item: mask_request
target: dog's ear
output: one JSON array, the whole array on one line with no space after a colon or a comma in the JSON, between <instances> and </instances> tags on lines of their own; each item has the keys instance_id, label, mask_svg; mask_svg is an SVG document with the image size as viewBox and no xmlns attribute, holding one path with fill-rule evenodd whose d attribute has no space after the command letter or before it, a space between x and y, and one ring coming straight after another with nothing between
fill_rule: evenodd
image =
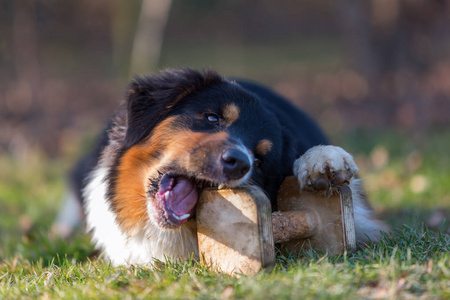
<instances>
[{"instance_id":1,"label":"dog's ear","mask_svg":"<svg viewBox=\"0 0 450 300\"><path fill-rule=\"evenodd\" d=\"M127 96L127 129L124 141L124 147L128 148L138 143L146 136L147 136L160 120L165 113L165 106L168 99L157 99L154 94L156 87L152 84L152 80L149 78L138 77L130 84Z\"/></svg>"},{"instance_id":2,"label":"dog's ear","mask_svg":"<svg viewBox=\"0 0 450 300\"><path fill-rule=\"evenodd\" d=\"M137 77L130 84L127 96L127 129L123 147L128 148L138 143L147 136L156 125L167 116L171 108L172 108L185 97L205 87L226 81L220 75L213 71L201 72L186 68L177 70L171 69L164 71L157 75L146 77Z\"/></svg>"}]
</instances>

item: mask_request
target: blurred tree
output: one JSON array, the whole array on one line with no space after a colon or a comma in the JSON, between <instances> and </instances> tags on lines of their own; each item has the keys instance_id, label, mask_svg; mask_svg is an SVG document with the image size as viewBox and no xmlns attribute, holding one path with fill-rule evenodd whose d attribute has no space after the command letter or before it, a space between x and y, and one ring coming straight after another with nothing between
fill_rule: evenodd
<instances>
[{"instance_id":1,"label":"blurred tree","mask_svg":"<svg viewBox=\"0 0 450 300\"><path fill-rule=\"evenodd\" d=\"M128 1L118 0L110 1L111 13L111 35L113 60L115 75L120 78L127 80L129 75L131 58L132 47L134 38L134 33L137 27L140 9L142 5L142 0L132 0Z\"/></svg>"},{"instance_id":2,"label":"blurred tree","mask_svg":"<svg viewBox=\"0 0 450 300\"><path fill-rule=\"evenodd\" d=\"M164 32L167 22L172 0L143 0L142 2L137 29L134 38L131 56L130 75L141 74L156 70L159 60L164 36Z\"/></svg>"},{"instance_id":3,"label":"blurred tree","mask_svg":"<svg viewBox=\"0 0 450 300\"><path fill-rule=\"evenodd\" d=\"M158 65L161 50L164 37L164 32L167 22L172 1L170 0L134 0L130 1L114 0L111 4L111 11L112 18L111 27L112 31L111 35L113 46L113 59L115 68L116 76L122 79L128 80L130 76L155 71Z\"/></svg>"},{"instance_id":4,"label":"blurred tree","mask_svg":"<svg viewBox=\"0 0 450 300\"><path fill-rule=\"evenodd\" d=\"M14 1L14 13L12 42L13 46L14 70L16 80L19 93L8 101L8 105L12 111L20 114L25 113L29 110L38 99L40 94L41 78L40 66L38 54L38 36L36 18L36 9L34 0Z\"/></svg>"}]
</instances>

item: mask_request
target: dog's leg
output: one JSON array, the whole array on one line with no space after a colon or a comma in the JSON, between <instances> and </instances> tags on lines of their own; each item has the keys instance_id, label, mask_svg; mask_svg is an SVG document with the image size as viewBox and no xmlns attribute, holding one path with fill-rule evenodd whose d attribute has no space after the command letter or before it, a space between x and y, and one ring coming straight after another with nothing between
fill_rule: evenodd
<instances>
[{"instance_id":1,"label":"dog's leg","mask_svg":"<svg viewBox=\"0 0 450 300\"><path fill-rule=\"evenodd\" d=\"M66 192L63 205L59 212L57 217L52 226L51 230L51 234L65 238L67 238L71 236L75 228L82 225L82 209L81 204L74 191L69 188Z\"/></svg>"},{"instance_id":2,"label":"dog's leg","mask_svg":"<svg viewBox=\"0 0 450 300\"><path fill-rule=\"evenodd\" d=\"M355 174L359 170L352 156L340 147L334 146L317 146L308 150L307 152L294 162L294 174L298 179L301 190L305 190L325 194L330 194L338 187L344 185L350 185L354 206L354 218L355 222L356 236L358 243L364 243L370 240L376 242L382 236L382 232L387 232L388 228L384 223L374 218L372 209L366 198L361 186L361 181L355 178Z\"/></svg>"}]
</instances>

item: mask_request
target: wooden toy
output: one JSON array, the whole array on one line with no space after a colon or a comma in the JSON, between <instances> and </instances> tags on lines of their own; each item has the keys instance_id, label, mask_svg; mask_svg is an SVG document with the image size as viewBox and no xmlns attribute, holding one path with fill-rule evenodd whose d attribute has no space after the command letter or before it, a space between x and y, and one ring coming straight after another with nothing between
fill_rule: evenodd
<instances>
[{"instance_id":1,"label":"wooden toy","mask_svg":"<svg viewBox=\"0 0 450 300\"><path fill-rule=\"evenodd\" d=\"M270 201L260 188L253 186L242 188L224 189L208 188L203 191L197 205L197 227L200 258L201 262L211 268L223 272L235 275L240 274L250 275L255 274L264 268L271 268L275 261L275 243L280 244L281 248L296 254L308 249L314 249L326 251L331 254L339 254L356 249L356 245L353 210L353 206L350 188L346 186L340 187L336 193L328 197L308 192L300 193L296 177L288 177L283 183L279 191L277 200L278 210L272 213Z\"/></svg>"}]
</instances>

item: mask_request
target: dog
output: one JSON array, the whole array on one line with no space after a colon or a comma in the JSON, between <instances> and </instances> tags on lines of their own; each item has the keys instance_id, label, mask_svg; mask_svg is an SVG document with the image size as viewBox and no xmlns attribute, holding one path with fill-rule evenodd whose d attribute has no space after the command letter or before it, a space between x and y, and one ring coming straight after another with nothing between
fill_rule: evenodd
<instances>
[{"instance_id":1,"label":"dog","mask_svg":"<svg viewBox=\"0 0 450 300\"><path fill-rule=\"evenodd\" d=\"M360 180L355 177L358 169L351 155L339 147L330 145L318 125L308 116L288 101L267 88L249 81L227 79L212 70L201 71L186 68L165 70L155 75L135 78L129 86L125 102L103 132L95 150L80 161L70 177L70 189L63 209L56 223L59 232L67 234L80 220L78 210L83 207L83 219L94 244L115 265L143 264L150 265L156 260L198 258L195 216L195 207L202 188L212 186L227 188L249 185L260 186L271 199L273 210L276 210L276 195L284 177L296 175L301 189L323 194L331 192L341 185L350 185L353 194L356 234L358 243L376 242L387 229L386 225L375 218L362 190Z\"/></svg>"}]
</instances>

